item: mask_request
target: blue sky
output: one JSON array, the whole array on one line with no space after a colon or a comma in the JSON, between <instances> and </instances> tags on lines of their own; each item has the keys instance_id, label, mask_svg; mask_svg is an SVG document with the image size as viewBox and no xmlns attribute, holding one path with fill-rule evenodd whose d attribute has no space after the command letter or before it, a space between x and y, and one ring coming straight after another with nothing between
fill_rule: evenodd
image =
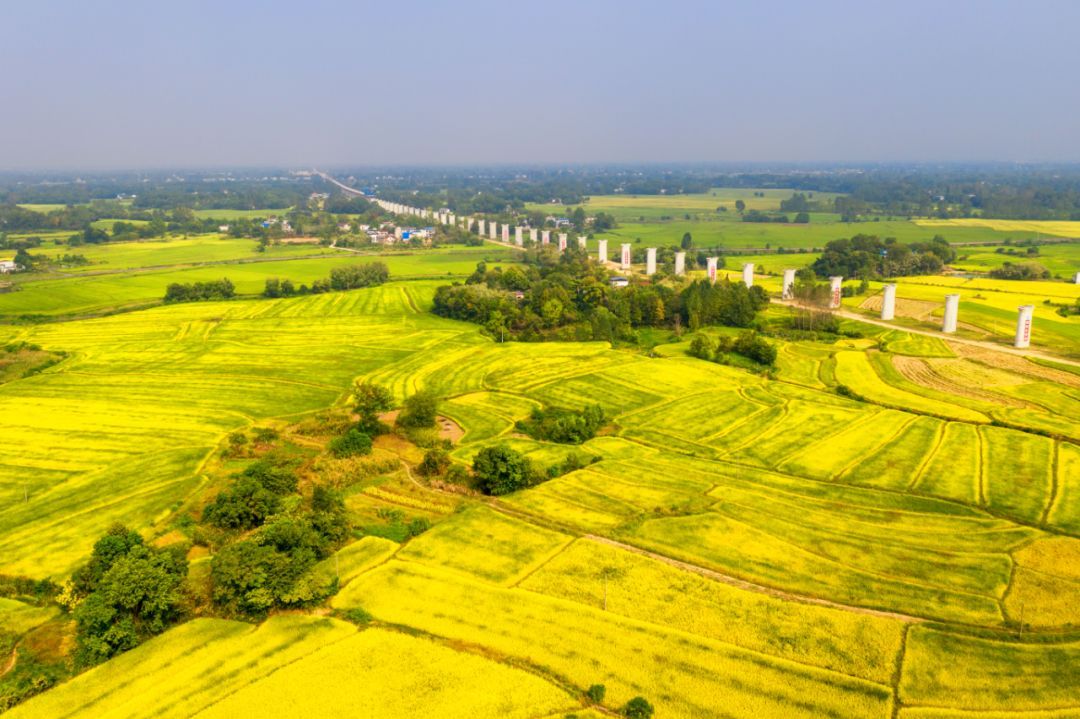
<instances>
[{"instance_id":1,"label":"blue sky","mask_svg":"<svg viewBox=\"0 0 1080 719\"><path fill-rule=\"evenodd\" d=\"M4 78L0 116L0 168L109 168L248 165L444 164L537 162L814 161L1080 161L1080 2L1049 1L757 2L562 2L387 2L186 0L182 2L33 0L0 5L0 65Z\"/></svg>"}]
</instances>

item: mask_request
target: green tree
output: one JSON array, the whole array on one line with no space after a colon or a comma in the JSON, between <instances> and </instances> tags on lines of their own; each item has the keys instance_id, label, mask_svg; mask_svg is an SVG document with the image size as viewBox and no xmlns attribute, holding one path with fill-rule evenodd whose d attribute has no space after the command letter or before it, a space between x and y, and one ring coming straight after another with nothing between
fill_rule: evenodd
<instances>
[{"instance_id":1,"label":"green tree","mask_svg":"<svg viewBox=\"0 0 1080 719\"><path fill-rule=\"evenodd\" d=\"M480 490L488 495L505 495L534 484L537 478L535 470L530 460L521 453L504 444L500 444L480 450L473 461L473 472Z\"/></svg>"},{"instance_id":2,"label":"green tree","mask_svg":"<svg viewBox=\"0 0 1080 719\"><path fill-rule=\"evenodd\" d=\"M73 611L76 624L76 663L80 666L91 666L133 647L150 636L160 633L180 617L182 597L181 586L187 571L187 564L182 553L168 549L159 550L146 546L137 533L115 524L95 545L90 561L73 575L73 586L77 597L81 599Z\"/></svg>"},{"instance_id":3,"label":"green tree","mask_svg":"<svg viewBox=\"0 0 1080 719\"><path fill-rule=\"evenodd\" d=\"M392 409L394 405L394 397L388 389L380 385L369 382L359 382L354 385L353 392L355 410L359 416L357 426L358 430L373 437L385 433L386 427L379 419L379 415Z\"/></svg>"},{"instance_id":4,"label":"green tree","mask_svg":"<svg viewBox=\"0 0 1080 719\"><path fill-rule=\"evenodd\" d=\"M693 245L693 240L692 236L690 232L685 232L682 237L680 245L681 249L686 250L692 249Z\"/></svg>"},{"instance_id":5,"label":"green tree","mask_svg":"<svg viewBox=\"0 0 1080 719\"><path fill-rule=\"evenodd\" d=\"M743 212L746 208L746 204L742 199L738 199L735 203L735 207L738 212Z\"/></svg>"},{"instance_id":6,"label":"green tree","mask_svg":"<svg viewBox=\"0 0 1080 719\"><path fill-rule=\"evenodd\" d=\"M629 701L623 708L623 714L630 719L651 719L654 713L654 707L646 700L640 696L636 696Z\"/></svg>"},{"instance_id":7,"label":"green tree","mask_svg":"<svg viewBox=\"0 0 1080 719\"><path fill-rule=\"evenodd\" d=\"M403 409L397 420L398 424L405 427L418 428L427 428L434 427L436 423L438 404L438 398L429 390L420 390L406 399Z\"/></svg>"}]
</instances>

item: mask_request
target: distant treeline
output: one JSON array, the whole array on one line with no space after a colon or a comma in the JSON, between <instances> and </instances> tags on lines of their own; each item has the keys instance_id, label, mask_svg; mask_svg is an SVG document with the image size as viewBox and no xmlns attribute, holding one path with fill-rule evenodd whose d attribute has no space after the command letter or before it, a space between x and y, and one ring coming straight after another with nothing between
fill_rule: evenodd
<instances>
[{"instance_id":1,"label":"distant treeline","mask_svg":"<svg viewBox=\"0 0 1080 719\"><path fill-rule=\"evenodd\" d=\"M807 197L785 201L783 213L833 211L852 221L870 213L903 216L969 217L1080 220L1080 166L961 165L945 166L900 165L792 167L730 166L680 166L664 167L505 167L469 170L368 168L338 174L347 183L376 192L381 197L423 207L448 207L457 213L478 212L494 214L521 211L527 203L552 203L552 213L560 212L560 204L577 204L587 197L607 194L646 195L703 193L714 187L790 189ZM11 208L17 203L81 204L127 197L133 210L170 210L174 208L252 210L274 207L305 207L313 193L328 193L325 211L355 213L365 201L341 196L335 187L316 176L293 176L281 171L260 176L256 173L224 178L220 173L171 173L82 177L15 175L0 176L0 207ZM844 194L831 202L812 200L808 194L819 192ZM5 224L0 211L0 229L16 229L16 224ZM7 209L10 222L24 222Z\"/></svg>"},{"instance_id":2,"label":"distant treeline","mask_svg":"<svg viewBox=\"0 0 1080 719\"><path fill-rule=\"evenodd\" d=\"M760 287L747 288L742 282L732 283L723 278L714 285L706 281L691 282L680 289L660 284L635 284L613 289L609 283L611 273L575 247L559 255L545 250L527 252L527 266L489 269L482 261L466 282L437 288L433 311L438 315L480 324L495 339L544 340L634 340L634 328L687 326L694 329L713 323L747 328L754 322L757 312L768 303L767 293Z\"/></svg>"}]
</instances>

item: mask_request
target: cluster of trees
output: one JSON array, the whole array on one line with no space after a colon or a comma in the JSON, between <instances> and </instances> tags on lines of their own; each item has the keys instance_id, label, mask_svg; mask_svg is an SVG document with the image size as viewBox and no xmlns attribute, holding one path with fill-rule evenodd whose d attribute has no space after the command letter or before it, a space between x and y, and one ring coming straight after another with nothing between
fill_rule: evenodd
<instances>
[{"instance_id":1,"label":"cluster of trees","mask_svg":"<svg viewBox=\"0 0 1080 719\"><path fill-rule=\"evenodd\" d=\"M218 494L203 512L203 520L222 529L248 530L259 526L281 509L282 498L296 491L299 480L292 469L278 462L265 458L256 461L235 477L231 485Z\"/></svg>"},{"instance_id":2,"label":"cluster of trees","mask_svg":"<svg viewBox=\"0 0 1080 719\"><path fill-rule=\"evenodd\" d=\"M289 297L296 295L319 294L331 291L342 291L384 284L389 279L389 269L384 262L371 262L361 264L332 268L329 278L314 280L310 287L305 284L295 285L289 278L268 278L265 282L262 296L269 298Z\"/></svg>"},{"instance_id":3,"label":"cluster of trees","mask_svg":"<svg viewBox=\"0 0 1080 719\"><path fill-rule=\"evenodd\" d=\"M275 608L310 606L333 594L337 588L337 578L322 575L312 571L318 561L327 557L348 537L349 529L343 497L335 490L316 484L307 510L277 516L245 539L227 545L213 557L211 567L212 597L215 604L227 613L256 618Z\"/></svg>"},{"instance_id":4,"label":"cluster of trees","mask_svg":"<svg viewBox=\"0 0 1080 719\"><path fill-rule=\"evenodd\" d=\"M297 497L298 477L286 459L269 455L251 464L203 510L203 522L224 532L225 546L216 553L211 564L212 599L215 605L226 613L259 618L272 608L305 606L323 599L336 590L335 579L317 575L311 571L316 562L326 557L349 536L349 526L342 497L335 490L319 485L314 486L309 502ZM241 541L230 541L242 535Z\"/></svg>"},{"instance_id":5,"label":"cluster of trees","mask_svg":"<svg viewBox=\"0 0 1080 719\"><path fill-rule=\"evenodd\" d=\"M187 574L187 564L182 548L156 549L146 545L139 533L115 524L95 544L89 561L75 572L60 601L71 609L76 623L76 664L81 667L91 666L136 646L145 639L163 631L180 618L183 599L183 584Z\"/></svg>"},{"instance_id":6,"label":"cluster of trees","mask_svg":"<svg viewBox=\"0 0 1080 719\"><path fill-rule=\"evenodd\" d=\"M1042 265L1034 262L1016 263L1005 261L1001 267L992 269L989 273L990 277L995 279L1018 280L1032 280L1049 279L1051 276L1050 272Z\"/></svg>"},{"instance_id":7,"label":"cluster of trees","mask_svg":"<svg viewBox=\"0 0 1080 719\"><path fill-rule=\"evenodd\" d=\"M609 286L610 273L577 248L571 248L560 255L549 249L541 248L527 252L527 266L490 269L482 262L465 283L439 287L435 294L434 313L479 324L496 339L633 340L633 328L689 326L693 328L715 323L744 327L753 323L756 312L768 303L767 293L760 287L747 288L741 283L696 281L679 290L658 282L615 288Z\"/></svg>"},{"instance_id":8,"label":"cluster of trees","mask_svg":"<svg viewBox=\"0 0 1080 719\"><path fill-rule=\"evenodd\" d=\"M596 433L605 423L606 419L602 406L594 404L583 408L579 411L553 407L549 408L534 408L528 419L516 422L517 429L536 439L567 444L580 444L594 437Z\"/></svg>"},{"instance_id":9,"label":"cluster of trees","mask_svg":"<svg viewBox=\"0 0 1080 719\"><path fill-rule=\"evenodd\" d=\"M727 363L729 354L737 354L763 366L771 366L775 363L777 352L775 346L753 331L741 332L737 337L723 336L714 341L710 336L703 334L698 334L693 337L688 352L692 356L702 359L723 363Z\"/></svg>"},{"instance_id":10,"label":"cluster of trees","mask_svg":"<svg viewBox=\"0 0 1080 719\"><path fill-rule=\"evenodd\" d=\"M34 254L21 247L14 254L13 261L23 271L32 271L41 269L48 266L70 267L87 265L91 262L83 255L66 253L53 257L43 254Z\"/></svg>"},{"instance_id":11,"label":"cluster of trees","mask_svg":"<svg viewBox=\"0 0 1080 719\"><path fill-rule=\"evenodd\" d=\"M228 278L215 281L187 283L172 283L167 286L164 301L168 303L210 301L230 299L235 296L235 286Z\"/></svg>"},{"instance_id":12,"label":"cluster of trees","mask_svg":"<svg viewBox=\"0 0 1080 719\"><path fill-rule=\"evenodd\" d=\"M775 213L769 213L754 209L747 212L742 215L742 221L747 222L772 223L787 223L790 221L799 224L805 224L810 222L810 215L806 212L798 212L793 220L789 220L788 216L785 212Z\"/></svg>"},{"instance_id":13,"label":"cluster of trees","mask_svg":"<svg viewBox=\"0 0 1080 719\"><path fill-rule=\"evenodd\" d=\"M937 273L946 264L956 259L956 252L940 234L927 242L902 243L893 238L882 239L874 235L858 234L851 238L834 240L827 243L823 253L811 266L816 275L823 278L832 276L857 277L866 279Z\"/></svg>"}]
</instances>

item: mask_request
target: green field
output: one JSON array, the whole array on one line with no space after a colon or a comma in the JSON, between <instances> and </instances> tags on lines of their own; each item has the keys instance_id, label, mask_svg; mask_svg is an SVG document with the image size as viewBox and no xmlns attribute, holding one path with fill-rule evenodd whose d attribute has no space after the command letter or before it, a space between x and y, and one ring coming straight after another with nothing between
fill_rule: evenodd
<instances>
[{"instance_id":1,"label":"green field","mask_svg":"<svg viewBox=\"0 0 1080 719\"><path fill-rule=\"evenodd\" d=\"M412 539L355 529L355 540L312 571L340 579L341 589L325 606L276 614L258 626L217 618L196 618L25 703L11 717L324 715L487 717L591 716L585 689L603 683L602 712L617 712L632 696L646 696L661 717L1038 717L1080 713L1076 594L1080 589L1080 377L1015 357L972 355L943 340L862 324L863 337L826 341L769 339L780 352L774 375L689 358L689 337L671 338L652 351L597 342L495 343L472 326L430 314L435 287L507 252L489 246L380 256L399 280L368 289L276 300L255 299L162 306L103 317L0 327L3 340L32 342L65 358L39 374L0 384L0 432L15 450L0 460L0 574L61 580L85 560L96 537L119 520L164 543L182 528L180 517L202 494L228 433L254 425L302 423L326 408L342 407L356 378L381 383L400 401L420 389L431 390L463 432L449 456L460 464L497 442L521 450L544 472L576 451L586 465L505 497L491 498L440 487L411 473L424 451L395 435L376 451L391 467L349 489L347 504L355 512L376 505L435 520ZM2 314L60 314L158 299L168 282L231 277L241 292L257 293L268 275L308 282L356 256L146 270L166 250L182 265L217 240L192 238L190 246L108 248L118 273L27 282L0 300ZM541 405L573 408L596 403L610 420L601 435L574 447L527 438L513 424ZM960 291L1006 307L1018 294L1048 289L1070 297L1067 285L1004 286L987 280L910 278L900 296ZM0 621L11 636L27 636L60 613L0 599ZM1056 341L1068 348L1074 326L1062 318ZM773 306L765 318L778 322L788 310ZM983 310L961 305L961 322Z\"/></svg>"},{"instance_id":2,"label":"green field","mask_svg":"<svg viewBox=\"0 0 1080 719\"><path fill-rule=\"evenodd\" d=\"M96 273L108 271L221 262L235 260L280 259L335 252L317 244L280 244L268 246L265 252L258 252L256 240L225 237L213 234L188 237L171 237L161 240L85 245L75 248L64 246L40 249L36 253L52 256L79 254L86 258L90 264L64 269L64 273Z\"/></svg>"},{"instance_id":3,"label":"green field","mask_svg":"<svg viewBox=\"0 0 1080 719\"><path fill-rule=\"evenodd\" d=\"M1039 247L1039 255L1026 256L1024 248L1011 248L1003 246L975 247L962 248L959 252L960 258L951 265L965 271L984 272L1000 267L1005 262L1016 264L1031 262L1042 266L1055 276L1071 282L1076 272L1080 270L1080 242L1072 243L1046 244ZM1005 250L1012 249L1018 251L1019 255L1011 255L996 251L1000 249Z\"/></svg>"},{"instance_id":4,"label":"green field","mask_svg":"<svg viewBox=\"0 0 1080 719\"><path fill-rule=\"evenodd\" d=\"M18 291L0 294L0 316L78 314L160 301L168 284L217 280L227 276L234 284L238 294L259 294L270 277L291 278L297 285L328 277L332 268L377 260L386 263L393 278L462 277L471 273L479 260L506 261L514 257L513 250L491 247L441 249L386 254L337 251L331 258L323 255L335 251L306 245L275 247L264 255L255 254L251 240L211 240L212 246L196 241L191 244L165 243L161 246L148 248L137 242L135 247L112 246L96 255L104 263L115 262L137 271L96 275L85 271L60 279L30 277L18 285ZM185 268L153 269L159 264L187 264L210 256L216 264ZM103 263L85 269L93 270L111 266ZM317 252L319 257L304 257Z\"/></svg>"}]
</instances>

